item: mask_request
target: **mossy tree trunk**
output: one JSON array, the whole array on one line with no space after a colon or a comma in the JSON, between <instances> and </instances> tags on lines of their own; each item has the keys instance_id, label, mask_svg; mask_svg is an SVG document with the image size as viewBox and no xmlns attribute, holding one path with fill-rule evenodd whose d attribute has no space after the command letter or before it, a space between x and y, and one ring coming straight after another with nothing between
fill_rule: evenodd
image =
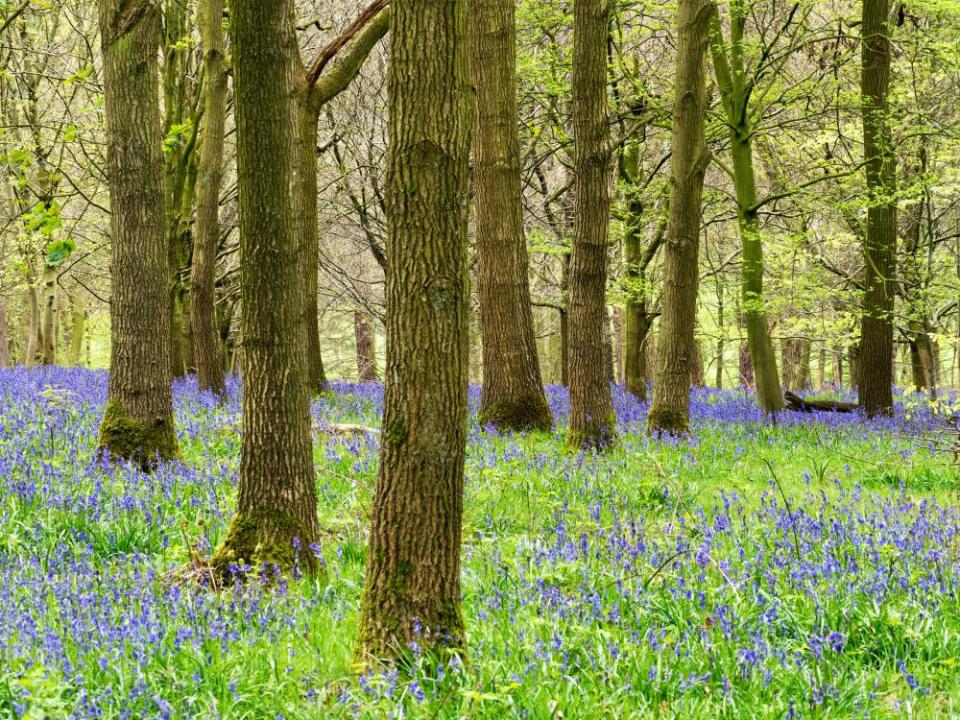
<instances>
[{"instance_id":1,"label":"mossy tree trunk","mask_svg":"<svg viewBox=\"0 0 960 720\"><path fill-rule=\"evenodd\" d=\"M608 112L607 53L611 5L605 0L574 0L573 96L575 220L569 271L569 353L570 421L567 443L571 448L605 447L613 441L616 433L609 378L604 349L608 318L606 306L607 257L609 236L611 151Z\"/></svg>"},{"instance_id":2,"label":"mossy tree trunk","mask_svg":"<svg viewBox=\"0 0 960 720\"><path fill-rule=\"evenodd\" d=\"M171 370L175 378L183 375L194 366L188 292L193 239L190 221L197 175L197 155L196 150L200 120L200 93L191 68L192 57L188 40L188 9L186 0L164 0L164 54L163 77L164 112L163 126L164 142L164 179L169 278Z\"/></svg>"},{"instance_id":3,"label":"mossy tree trunk","mask_svg":"<svg viewBox=\"0 0 960 720\"><path fill-rule=\"evenodd\" d=\"M227 95L227 81L223 32L223 0L203 0L200 16L200 27L204 69L204 99L203 122L199 153L195 240L190 271L190 314L198 387L222 397L226 395L223 361L216 318L215 299L215 271L220 228L219 219L219 200L223 171L223 156Z\"/></svg>"},{"instance_id":4,"label":"mossy tree trunk","mask_svg":"<svg viewBox=\"0 0 960 720\"><path fill-rule=\"evenodd\" d=\"M413 639L427 649L436 646L465 647L461 609L460 553L465 452L468 366L469 288L466 236L469 158L473 108L468 59L468 9L466 1L393 0L388 80L389 140L385 189L388 223L387 243L386 380L381 455L373 509L356 659L363 664L404 654Z\"/></svg>"},{"instance_id":5,"label":"mossy tree trunk","mask_svg":"<svg viewBox=\"0 0 960 720\"><path fill-rule=\"evenodd\" d=\"M699 276L698 265L703 179L710 157L705 141L706 88L705 65L711 5L703 0L681 0L677 12L678 41L672 129L671 194L667 235L664 251L664 287L653 397L648 419L649 431L655 434L678 434L687 432L689 423L690 386L694 364L696 311Z\"/></svg>"},{"instance_id":6,"label":"mossy tree trunk","mask_svg":"<svg viewBox=\"0 0 960 720\"><path fill-rule=\"evenodd\" d=\"M235 0L230 6L237 130L243 362L243 425L237 507L228 534L212 561L222 575L234 564L247 563L258 573L267 565L289 571L298 557L299 567L308 573L318 567L310 546L318 537L306 356L303 350L306 338L302 316L305 303L305 282L300 263L300 194L297 190L299 121L295 96L297 78L294 0Z\"/></svg>"},{"instance_id":7,"label":"mossy tree trunk","mask_svg":"<svg viewBox=\"0 0 960 720\"><path fill-rule=\"evenodd\" d=\"M474 179L476 191L476 244L483 358L483 382L479 414L481 422L502 431L552 428L553 418L544 393L535 339L528 276L529 260L523 226L520 150L516 96L516 37L514 0L475 0L471 6L471 66L477 91L477 121L474 148Z\"/></svg>"},{"instance_id":8,"label":"mossy tree trunk","mask_svg":"<svg viewBox=\"0 0 960 720\"><path fill-rule=\"evenodd\" d=\"M888 98L891 70L890 0L862 0L862 75L861 79L862 111L867 188L869 197L864 252L866 279L863 300L858 376L859 400L869 416L893 413L893 316L895 293L897 212L895 156L888 114Z\"/></svg>"},{"instance_id":9,"label":"mossy tree trunk","mask_svg":"<svg viewBox=\"0 0 960 720\"><path fill-rule=\"evenodd\" d=\"M0 297L0 368L7 368L10 364L10 345L8 335L9 330L8 325L6 309L6 302L5 298Z\"/></svg>"},{"instance_id":10,"label":"mossy tree trunk","mask_svg":"<svg viewBox=\"0 0 960 720\"><path fill-rule=\"evenodd\" d=\"M748 83L744 59L744 33L750 4L739 0L730 3L730 44L725 42L719 13L712 13L710 45L714 68L729 134L735 196L742 248L742 308L758 401L764 413L775 413L784 408L776 357L768 323L763 285L764 275L763 243L757 207L758 202L753 154L753 134L749 104L752 96L752 83Z\"/></svg>"},{"instance_id":11,"label":"mossy tree trunk","mask_svg":"<svg viewBox=\"0 0 960 720\"><path fill-rule=\"evenodd\" d=\"M156 457L171 458L179 455L173 419L171 384L167 249L165 239L162 142L157 55L161 38L161 12L153 0L99 0L99 12L103 55L107 150L107 172L111 203L112 266L111 325L111 361L107 408L101 425L98 448L120 457L136 460L147 468Z\"/></svg>"},{"instance_id":12,"label":"mossy tree trunk","mask_svg":"<svg viewBox=\"0 0 960 720\"><path fill-rule=\"evenodd\" d=\"M633 142L622 151L619 166L620 177L630 187L626 206L624 240L625 289L626 299L623 316L623 362L624 382L626 390L642 401L647 399L646 343L654 318L649 306L646 272L662 245L666 232L666 221L660 223L655 236L648 244L644 245L642 231L646 209L642 200L639 155L639 142Z\"/></svg>"}]
</instances>

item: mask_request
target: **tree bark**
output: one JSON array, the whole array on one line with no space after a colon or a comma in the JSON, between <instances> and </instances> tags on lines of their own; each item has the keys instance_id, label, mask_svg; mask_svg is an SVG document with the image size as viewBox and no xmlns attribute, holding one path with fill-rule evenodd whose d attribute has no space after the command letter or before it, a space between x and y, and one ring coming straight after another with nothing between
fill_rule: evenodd
<instances>
[{"instance_id":1,"label":"tree bark","mask_svg":"<svg viewBox=\"0 0 960 720\"><path fill-rule=\"evenodd\" d=\"M165 239L162 142L157 55L161 38L161 12L153 0L100 0L99 11L103 56L107 146L107 172L111 203L112 264L111 327L111 359L107 406L100 429L98 448L115 456L136 460L146 469L158 458L172 458L180 455L174 425L171 388L167 250Z\"/></svg>"},{"instance_id":2,"label":"tree bark","mask_svg":"<svg viewBox=\"0 0 960 720\"><path fill-rule=\"evenodd\" d=\"M701 205L704 176L710 157L705 141L706 90L705 66L711 5L703 0L680 0L677 12L678 40L675 89L673 103L670 217L664 255L664 284L661 321L653 398L648 418L650 433L680 434L688 431L690 391L699 276L698 259L701 224Z\"/></svg>"},{"instance_id":3,"label":"tree bark","mask_svg":"<svg viewBox=\"0 0 960 720\"><path fill-rule=\"evenodd\" d=\"M218 333L215 304L215 271L220 228L219 219L219 197L223 172L223 155L227 94L227 82L222 24L223 16L223 0L203 0L200 16L200 27L204 69L204 108L198 172L199 184L195 222L196 230L190 276L190 313L197 378L200 390L212 392L223 398L226 393L223 360Z\"/></svg>"},{"instance_id":4,"label":"tree bark","mask_svg":"<svg viewBox=\"0 0 960 720\"><path fill-rule=\"evenodd\" d=\"M747 83L743 47L743 36L746 23L747 3L730 3L731 40L729 53L725 43L719 14L713 14L710 42L714 68L729 132L739 230L743 247L742 292L743 312L758 401L764 413L775 413L784 407L775 353L768 324L763 287L764 268L762 235L756 208L757 202L756 177L753 158L753 129L750 124L749 105L752 87Z\"/></svg>"},{"instance_id":5,"label":"tree bark","mask_svg":"<svg viewBox=\"0 0 960 720\"><path fill-rule=\"evenodd\" d=\"M6 299L0 296L0 368L6 368L10 366L10 348L8 334L8 324L6 310Z\"/></svg>"},{"instance_id":6,"label":"tree bark","mask_svg":"<svg viewBox=\"0 0 960 720\"><path fill-rule=\"evenodd\" d=\"M55 365L57 361L57 337L56 328L57 310L56 269L45 264L43 272L43 299L42 316L40 332L40 343L41 347L40 362L45 365Z\"/></svg>"},{"instance_id":7,"label":"tree bark","mask_svg":"<svg viewBox=\"0 0 960 720\"><path fill-rule=\"evenodd\" d=\"M535 339L528 276L529 260L523 226L520 150L516 98L515 0L475 0L471 6L471 66L477 93L477 118L474 148L474 171L476 218L476 245L483 359L483 380L479 416L481 423L505 431L552 428L553 418L544 393Z\"/></svg>"},{"instance_id":8,"label":"tree bark","mask_svg":"<svg viewBox=\"0 0 960 720\"><path fill-rule=\"evenodd\" d=\"M79 366L82 361L83 346L85 335L87 315L86 305L82 295L78 294L71 298L71 310L70 308L71 319L70 344L68 362L69 366Z\"/></svg>"},{"instance_id":9,"label":"tree bark","mask_svg":"<svg viewBox=\"0 0 960 720\"><path fill-rule=\"evenodd\" d=\"M574 185L575 203L574 231L569 273L569 348L570 422L567 443L570 447L605 447L614 440L616 432L607 367L604 361L605 326L608 321L606 302L607 257L609 236L611 147L608 118L607 47L611 7L607 0L574 0L573 107L575 181Z\"/></svg>"},{"instance_id":10,"label":"tree bark","mask_svg":"<svg viewBox=\"0 0 960 720\"><path fill-rule=\"evenodd\" d=\"M370 316L362 310L355 310L354 317L358 378L360 382L372 382L378 380L376 357L376 345L374 328Z\"/></svg>"},{"instance_id":11,"label":"tree bark","mask_svg":"<svg viewBox=\"0 0 960 720\"><path fill-rule=\"evenodd\" d=\"M300 127L295 98L297 78L294 0L235 0L231 7L231 35L234 62L238 160L240 248L243 271L241 289L244 388L242 405L243 425L237 508L226 539L212 561L225 577L233 564L248 563L257 571L270 564L288 571L296 564L309 573L318 567L310 546L318 537L310 416L303 317L305 291L300 248L297 145Z\"/></svg>"},{"instance_id":12,"label":"tree bark","mask_svg":"<svg viewBox=\"0 0 960 720\"><path fill-rule=\"evenodd\" d=\"M461 612L460 557L467 409L469 286L466 240L469 160L473 107L467 45L468 7L464 0L393 0L388 84L390 136L385 187L387 218L387 366L380 464L372 513L368 559L355 658L362 664L403 655L413 640L425 648L440 645L463 650L464 628Z\"/></svg>"},{"instance_id":13,"label":"tree bark","mask_svg":"<svg viewBox=\"0 0 960 720\"><path fill-rule=\"evenodd\" d=\"M888 97L891 69L890 0L862 0L862 114L867 185L869 202L864 250L866 276L862 315L859 367L859 400L869 416L893 414L893 331L894 287L896 268L896 179L895 158L888 116Z\"/></svg>"}]
</instances>

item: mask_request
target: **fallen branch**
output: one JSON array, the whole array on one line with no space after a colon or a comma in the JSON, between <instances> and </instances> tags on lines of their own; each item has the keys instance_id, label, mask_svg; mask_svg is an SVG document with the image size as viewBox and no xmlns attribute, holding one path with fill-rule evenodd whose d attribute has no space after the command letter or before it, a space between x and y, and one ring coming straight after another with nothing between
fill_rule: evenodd
<instances>
[{"instance_id":1,"label":"fallen branch","mask_svg":"<svg viewBox=\"0 0 960 720\"><path fill-rule=\"evenodd\" d=\"M814 411L845 413L855 412L859 407L856 403L852 403L832 400L823 400L805 399L798 396L790 391L785 391L784 396L787 410L798 412L810 413Z\"/></svg>"}]
</instances>

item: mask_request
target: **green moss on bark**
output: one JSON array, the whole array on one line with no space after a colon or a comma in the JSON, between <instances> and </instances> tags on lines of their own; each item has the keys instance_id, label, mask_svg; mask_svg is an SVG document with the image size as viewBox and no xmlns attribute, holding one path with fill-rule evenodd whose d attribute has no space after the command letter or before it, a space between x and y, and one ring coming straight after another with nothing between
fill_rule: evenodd
<instances>
[{"instance_id":1,"label":"green moss on bark","mask_svg":"<svg viewBox=\"0 0 960 720\"><path fill-rule=\"evenodd\" d=\"M510 400L501 400L493 403L487 408L481 411L479 418L480 424L486 426L491 425L501 432L506 431L551 430L553 425L551 411L544 395L536 392L522 395Z\"/></svg>"},{"instance_id":2,"label":"green moss on bark","mask_svg":"<svg viewBox=\"0 0 960 720\"><path fill-rule=\"evenodd\" d=\"M616 430L616 418L612 414L606 424L593 424L587 429L578 431L570 430L567 435L566 445L569 450L578 451L588 449L604 450L614 445L617 439Z\"/></svg>"},{"instance_id":3,"label":"green moss on bark","mask_svg":"<svg viewBox=\"0 0 960 720\"><path fill-rule=\"evenodd\" d=\"M107 404L104 416L101 423L98 444L98 452L114 457L138 462L144 470L151 470L158 460L180 459L181 455L174 428L161 417L147 423L138 422L129 416L119 400L110 400Z\"/></svg>"},{"instance_id":4,"label":"green moss on bark","mask_svg":"<svg viewBox=\"0 0 960 720\"><path fill-rule=\"evenodd\" d=\"M688 434L689 430L687 415L681 411L660 407L662 408L651 408L648 417L648 432L652 435L656 436L663 435L675 435L680 436Z\"/></svg>"},{"instance_id":5,"label":"green moss on bark","mask_svg":"<svg viewBox=\"0 0 960 720\"><path fill-rule=\"evenodd\" d=\"M236 568L248 566L255 575L265 572L273 572L276 567L284 574L290 573L296 565L305 574L315 575L323 571L309 546L314 540L299 521L279 511L265 509L253 514L235 514L225 539L210 561L218 577L228 580L236 577ZM295 539L299 544L299 549L295 544Z\"/></svg>"}]
</instances>

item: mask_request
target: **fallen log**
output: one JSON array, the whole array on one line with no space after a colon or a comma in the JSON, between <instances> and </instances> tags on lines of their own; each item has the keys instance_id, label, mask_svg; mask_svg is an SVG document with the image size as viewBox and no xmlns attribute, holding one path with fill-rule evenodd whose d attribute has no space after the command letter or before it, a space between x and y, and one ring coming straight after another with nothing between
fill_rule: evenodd
<instances>
[{"instance_id":1,"label":"fallen log","mask_svg":"<svg viewBox=\"0 0 960 720\"><path fill-rule=\"evenodd\" d=\"M787 410L798 412L804 412L808 413L816 411L826 412L849 413L854 412L859 408L859 404L832 400L804 399L788 390L784 393L785 405Z\"/></svg>"},{"instance_id":2,"label":"fallen log","mask_svg":"<svg viewBox=\"0 0 960 720\"><path fill-rule=\"evenodd\" d=\"M314 430L327 435L339 436L362 435L366 434L379 435L380 431L376 428L355 424L322 423L324 424L314 425Z\"/></svg>"}]
</instances>

